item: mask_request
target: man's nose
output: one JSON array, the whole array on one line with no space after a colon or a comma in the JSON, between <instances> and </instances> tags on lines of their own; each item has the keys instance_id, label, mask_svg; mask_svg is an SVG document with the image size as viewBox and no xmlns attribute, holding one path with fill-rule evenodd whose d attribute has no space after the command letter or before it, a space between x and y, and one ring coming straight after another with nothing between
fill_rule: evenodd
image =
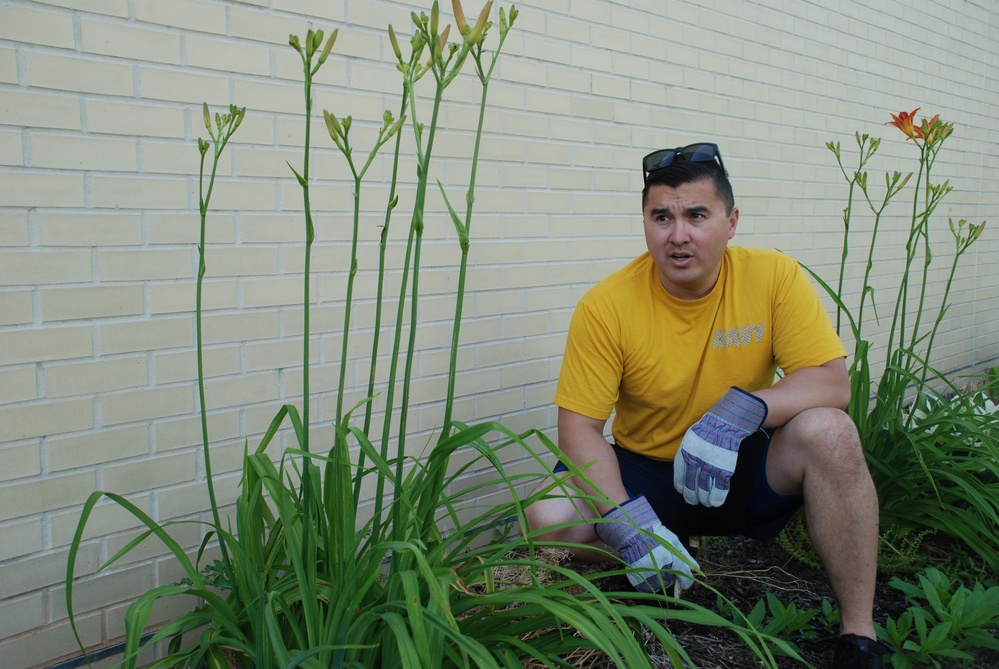
<instances>
[{"instance_id":1,"label":"man's nose","mask_svg":"<svg viewBox=\"0 0 999 669\"><path fill-rule=\"evenodd\" d=\"M677 219L673 224L670 237L670 241L675 244L680 244L689 240L689 224L682 220Z\"/></svg>"}]
</instances>

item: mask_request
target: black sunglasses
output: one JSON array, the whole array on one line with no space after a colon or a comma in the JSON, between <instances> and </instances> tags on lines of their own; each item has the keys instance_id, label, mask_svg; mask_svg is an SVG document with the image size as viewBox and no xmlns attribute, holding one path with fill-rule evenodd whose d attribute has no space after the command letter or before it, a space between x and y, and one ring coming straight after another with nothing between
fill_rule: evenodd
<instances>
[{"instance_id":1,"label":"black sunglasses","mask_svg":"<svg viewBox=\"0 0 999 669\"><path fill-rule=\"evenodd\" d=\"M647 181L649 174L670 165L678 158L694 162L709 162L717 165L727 175L718 146L713 143L697 143L671 149L661 149L648 154L643 159L643 178Z\"/></svg>"}]
</instances>

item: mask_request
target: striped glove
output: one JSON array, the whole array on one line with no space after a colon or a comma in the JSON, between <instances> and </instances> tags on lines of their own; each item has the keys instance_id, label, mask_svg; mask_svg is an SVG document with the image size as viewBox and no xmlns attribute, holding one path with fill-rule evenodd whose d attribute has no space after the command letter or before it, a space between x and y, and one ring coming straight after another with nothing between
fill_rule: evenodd
<instances>
[{"instance_id":1,"label":"striped glove","mask_svg":"<svg viewBox=\"0 0 999 669\"><path fill-rule=\"evenodd\" d=\"M739 446L743 440L761 427L767 415L768 407L764 401L739 388L732 387L705 415L686 432L674 461L674 488L682 494L686 503L714 507L721 506L725 501L729 490L730 480L736 466Z\"/></svg>"},{"instance_id":2,"label":"striped glove","mask_svg":"<svg viewBox=\"0 0 999 669\"><path fill-rule=\"evenodd\" d=\"M618 553L633 570L626 575L633 587L642 592L663 592L677 580L682 589L688 589L693 583L691 566L698 567L697 563L688 553L676 535L664 527L644 496L629 500L620 507L613 509L604 515L605 522L597 523L595 529L598 537ZM674 574L662 570L671 570Z\"/></svg>"}]
</instances>

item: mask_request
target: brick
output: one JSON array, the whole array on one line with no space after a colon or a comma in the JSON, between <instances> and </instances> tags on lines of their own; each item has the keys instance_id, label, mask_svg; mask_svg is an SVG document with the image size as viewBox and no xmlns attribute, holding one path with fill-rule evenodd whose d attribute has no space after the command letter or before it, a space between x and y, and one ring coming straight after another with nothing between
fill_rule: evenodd
<instances>
[{"instance_id":1,"label":"brick","mask_svg":"<svg viewBox=\"0 0 999 669\"><path fill-rule=\"evenodd\" d=\"M88 319L142 314L144 310L142 285L130 286L102 286L49 289L40 291L41 316L46 323L64 320L84 320Z\"/></svg>"},{"instance_id":2,"label":"brick","mask_svg":"<svg viewBox=\"0 0 999 669\"><path fill-rule=\"evenodd\" d=\"M128 5L129 0L47 0L45 4L73 9L83 10L90 13L126 18L129 16Z\"/></svg>"},{"instance_id":3,"label":"brick","mask_svg":"<svg viewBox=\"0 0 999 669\"><path fill-rule=\"evenodd\" d=\"M67 655L75 657L80 654L76 639L68 622L36 628L31 634L14 637L0 641L0 651L9 667L25 668L49 666L54 660ZM100 613L96 612L77 618L77 631L86 646L94 646L102 641L102 622Z\"/></svg>"},{"instance_id":4,"label":"brick","mask_svg":"<svg viewBox=\"0 0 999 669\"><path fill-rule=\"evenodd\" d=\"M95 577L84 579L75 584L73 590L73 607L75 615L97 610L105 610L110 606L130 599L150 589L153 585L152 565L147 564L125 568L113 568L102 572ZM67 619L66 598L66 588L62 586L52 589L52 610L51 615L54 620Z\"/></svg>"},{"instance_id":5,"label":"brick","mask_svg":"<svg viewBox=\"0 0 999 669\"><path fill-rule=\"evenodd\" d=\"M183 143L145 142L143 148L142 171L148 174L173 174L197 177L200 158L197 148L196 142L187 142ZM218 172L221 176L227 173L226 166L228 162L224 160ZM206 173L210 168L210 161L206 166ZM204 137L205 133L201 130L200 134Z\"/></svg>"},{"instance_id":6,"label":"brick","mask_svg":"<svg viewBox=\"0 0 999 669\"><path fill-rule=\"evenodd\" d=\"M245 350L245 358L246 370L250 372L297 367L302 365L303 353L301 339L296 339L291 341L266 342L246 345ZM318 362L318 352L310 348L310 355L314 362Z\"/></svg>"},{"instance_id":7,"label":"brick","mask_svg":"<svg viewBox=\"0 0 999 669\"><path fill-rule=\"evenodd\" d=\"M222 248L211 250L206 254L206 278L245 276L261 276L279 274L279 256L274 249L259 246L255 247L244 246L239 248ZM241 283L245 300L247 291L247 282ZM260 282L253 282L249 285L255 285Z\"/></svg>"},{"instance_id":8,"label":"brick","mask_svg":"<svg viewBox=\"0 0 999 669\"><path fill-rule=\"evenodd\" d=\"M95 488L95 477L93 472L80 472L64 475L48 477L0 487L0 499L4 503L0 507L0 520L16 519L81 504ZM0 585L5 581L1 578Z\"/></svg>"},{"instance_id":9,"label":"brick","mask_svg":"<svg viewBox=\"0 0 999 669\"><path fill-rule=\"evenodd\" d=\"M95 431L76 435L51 438L46 440L46 449L48 469L54 472L96 465L117 460L142 456L149 452L147 428L143 426L132 426L123 428Z\"/></svg>"},{"instance_id":10,"label":"brick","mask_svg":"<svg viewBox=\"0 0 999 669\"><path fill-rule=\"evenodd\" d=\"M241 211L260 210L269 212L277 208L275 197L275 189L272 184L258 181L254 182L244 179L233 181L225 181L217 180L210 204L211 209L218 211L231 209Z\"/></svg>"},{"instance_id":11,"label":"brick","mask_svg":"<svg viewBox=\"0 0 999 669\"><path fill-rule=\"evenodd\" d=\"M31 163L33 167L96 171L135 171L137 167L136 146L135 142L130 140L119 140L104 138L42 134L33 133L30 138L32 155Z\"/></svg>"},{"instance_id":12,"label":"brick","mask_svg":"<svg viewBox=\"0 0 999 669\"><path fill-rule=\"evenodd\" d=\"M160 387L143 390L133 390L127 393L103 395L100 400L102 424L108 426L118 425L131 422L144 421L167 417L184 415L193 412L195 401L193 388L186 386Z\"/></svg>"},{"instance_id":13,"label":"brick","mask_svg":"<svg viewBox=\"0 0 999 669\"><path fill-rule=\"evenodd\" d=\"M0 246L15 247L22 247L30 245L30 236L27 212L11 210L6 212L0 212Z\"/></svg>"},{"instance_id":14,"label":"brick","mask_svg":"<svg viewBox=\"0 0 999 669\"><path fill-rule=\"evenodd\" d=\"M159 177L147 178L137 177L93 176L91 182L93 205L98 208L125 209L175 209L186 205L188 192L186 180Z\"/></svg>"},{"instance_id":15,"label":"brick","mask_svg":"<svg viewBox=\"0 0 999 669\"><path fill-rule=\"evenodd\" d=\"M39 475L41 472L39 443L35 442L3 447L1 451L6 466L0 471L0 481L11 481ZM17 409L0 409L0 412L14 413Z\"/></svg>"},{"instance_id":16,"label":"brick","mask_svg":"<svg viewBox=\"0 0 999 669\"><path fill-rule=\"evenodd\" d=\"M25 367L10 367L0 368L0 405L32 400L38 398L38 390L36 376L34 367L23 366ZM2 309L2 300L0 300L0 309Z\"/></svg>"},{"instance_id":17,"label":"brick","mask_svg":"<svg viewBox=\"0 0 999 669\"><path fill-rule=\"evenodd\" d=\"M139 214L103 211L99 213L75 212L54 212L38 211L35 224L40 246L82 247L135 246L142 242L142 224Z\"/></svg>"},{"instance_id":18,"label":"brick","mask_svg":"<svg viewBox=\"0 0 999 669\"><path fill-rule=\"evenodd\" d=\"M89 252L80 251L50 252L43 253L35 251L31 252L20 251L7 253L0 252L0 280L7 286L21 286L67 283L89 280L92 272Z\"/></svg>"},{"instance_id":19,"label":"brick","mask_svg":"<svg viewBox=\"0 0 999 669\"><path fill-rule=\"evenodd\" d=\"M264 46L234 41L230 39L200 37L193 34L185 38L186 66L229 72L265 76L270 75L270 48Z\"/></svg>"},{"instance_id":20,"label":"brick","mask_svg":"<svg viewBox=\"0 0 999 669\"><path fill-rule=\"evenodd\" d=\"M4 433L7 439L14 440L31 438L54 434L90 429L94 425L93 406L92 400L71 400L69 401L49 401L43 404L35 404L17 405L0 408L0 421L5 426Z\"/></svg>"},{"instance_id":21,"label":"brick","mask_svg":"<svg viewBox=\"0 0 999 669\"><path fill-rule=\"evenodd\" d=\"M0 165L19 167L24 165L24 155L22 149L22 144L21 133L17 132L0 132ZM2 80L2 75L0 75L0 80Z\"/></svg>"},{"instance_id":22,"label":"brick","mask_svg":"<svg viewBox=\"0 0 999 669\"><path fill-rule=\"evenodd\" d=\"M0 362L9 365L29 362L31 363L87 357L93 355L93 339L90 327L67 327L53 328L34 328L0 331Z\"/></svg>"},{"instance_id":23,"label":"brick","mask_svg":"<svg viewBox=\"0 0 999 669\"><path fill-rule=\"evenodd\" d=\"M47 46L68 49L74 49L74 34L72 17L64 13L59 13L37 8L4 5L4 19L0 26L0 40L16 41L41 46Z\"/></svg>"},{"instance_id":24,"label":"brick","mask_svg":"<svg viewBox=\"0 0 999 669\"><path fill-rule=\"evenodd\" d=\"M324 19L343 22L347 19L344 8L338 3L326 3L319 6L309 0L274 0L272 7L277 11L303 15L311 19ZM352 10L357 3L351 5ZM350 21L354 22L353 15Z\"/></svg>"},{"instance_id":25,"label":"brick","mask_svg":"<svg viewBox=\"0 0 999 669\"><path fill-rule=\"evenodd\" d=\"M4 206L21 207L35 207L42 203L48 207L84 207L84 181L82 175L45 172L32 170L18 173L0 172L0 192L4 193Z\"/></svg>"},{"instance_id":26,"label":"brick","mask_svg":"<svg viewBox=\"0 0 999 669\"><path fill-rule=\"evenodd\" d=\"M84 543L94 539L101 539L109 535L133 530L142 526L142 522L130 511L116 502L104 498L93 507L81 534L81 538ZM48 526L49 542L54 548L62 548L71 544L77 531L81 516L81 510L77 508L50 513ZM151 496L147 494L128 498L129 502L148 515L150 514Z\"/></svg>"},{"instance_id":27,"label":"brick","mask_svg":"<svg viewBox=\"0 0 999 669\"><path fill-rule=\"evenodd\" d=\"M181 40L179 35L158 30L143 29L134 24L81 19L80 24L82 49L86 53L111 56L125 60L134 60L177 65L181 65Z\"/></svg>"},{"instance_id":28,"label":"brick","mask_svg":"<svg viewBox=\"0 0 999 669\"><path fill-rule=\"evenodd\" d=\"M137 21L163 26L182 28L192 31L226 34L226 7L213 5L191 0L174 0L169 3L163 3L156 0L135 0L135 16Z\"/></svg>"},{"instance_id":29,"label":"brick","mask_svg":"<svg viewBox=\"0 0 999 669\"><path fill-rule=\"evenodd\" d=\"M46 396L52 398L76 396L145 386L147 382L146 362L145 357L133 357L102 359L81 363L46 365L44 369Z\"/></svg>"},{"instance_id":30,"label":"brick","mask_svg":"<svg viewBox=\"0 0 999 669\"><path fill-rule=\"evenodd\" d=\"M197 379L197 361L195 349L177 352L161 353L154 355L154 373L157 384L173 383L183 381L193 381ZM241 351L239 346L216 346L205 349L203 357L205 378L234 375L239 374L241 367Z\"/></svg>"},{"instance_id":31,"label":"brick","mask_svg":"<svg viewBox=\"0 0 999 669\"><path fill-rule=\"evenodd\" d=\"M108 100L85 100L85 104L88 130L96 133L118 135L132 135L145 137L176 138L184 138L184 111L174 107L168 108L153 102L142 104ZM77 103L77 115L79 115L79 103Z\"/></svg>"},{"instance_id":32,"label":"brick","mask_svg":"<svg viewBox=\"0 0 999 669\"><path fill-rule=\"evenodd\" d=\"M18 78L16 54L15 50L4 50L0 52L0 83L10 84L14 84L18 83Z\"/></svg>"},{"instance_id":33,"label":"brick","mask_svg":"<svg viewBox=\"0 0 999 669\"><path fill-rule=\"evenodd\" d=\"M19 325L30 324L33 319L33 312L32 295L30 290L21 290L17 291L8 291L0 292L0 325Z\"/></svg>"},{"instance_id":34,"label":"brick","mask_svg":"<svg viewBox=\"0 0 999 669\"><path fill-rule=\"evenodd\" d=\"M153 427L153 441L156 452L161 453L179 449L202 446L202 437L200 416L190 416L181 418L158 421ZM239 411L213 412L208 418L208 426L210 443L214 444L221 440L236 438L240 435L240 422Z\"/></svg>"},{"instance_id":35,"label":"brick","mask_svg":"<svg viewBox=\"0 0 999 669\"><path fill-rule=\"evenodd\" d=\"M206 484L203 480L199 480L170 487L157 491L157 506L162 518L179 518L192 516L210 509L210 501Z\"/></svg>"},{"instance_id":36,"label":"brick","mask_svg":"<svg viewBox=\"0 0 999 669\"><path fill-rule=\"evenodd\" d=\"M231 102L229 94L229 76L196 73L189 71L144 67L139 70L140 89L143 99L165 101L172 104L187 103L195 105L200 109L203 101L212 106L227 106ZM249 106L249 102L238 96L238 85L236 99L240 104Z\"/></svg>"},{"instance_id":37,"label":"brick","mask_svg":"<svg viewBox=\"0 0 999 669\"><path fill-rule=\"evenodd\" d=\"M115 323L98 326L98 338L101 355L184 347L190 347L194 341L194 329L193 318L159 318L144 321Z\"/></svg>"},{"instance_id":38,"label":"brick","mask_svg":"<svg viewBox=\"0 0 999 669\"><path fill-rule=\"evenodd\" d=\"M132 68L127 65L103 59L80 58L76 53L72 57L46 53L29 51L24 54L27 81L30 86L35 87L92 94L131 96L135 94Z\"/></svg>"},{"instance_id":39,"label":"brick","mask_svg":"<svg viewBox=\"0 0 999 669\"><path fill-rule=\"evenodd\" d=\"M142 250L119 250L97 251L98 276L101 282L122 281L186 279L192 278L196 261L191 251L187 250L146 249Z\"/></svg>"},{"instance_id":40,"label":"brick","mask_svg":"<svg viewBox=\"0 0 999 669\"><path fill-rule=\"evenodd\" d=\"M153 244L190 244L195 251L199 241L200 227L200 215L196 212L180 214L157 212L148 212L146 216L148 243ZM231 216L213 210L208 212L206 235L209 258L216 244L230 243L235 239L234 224Z\"/></svg>"},{"instance_id":41,"label":"brick","mask_svg":"<svg viewBox=\"0 0 999 669\"><path fill-rule=\"evenodd\" d=\"M203 320L204 332L204 342L208 344L258 340L275 338L279 335L277 315L272 312L257 312L222 315L206 315Z\"/></svg>"},{"instance_id":42,"label":"brick","mask_svg":"<svg viewBox=\"0 0 999 669\"><path fill-rule=\"evenodd\" d=\"M205 390L206 404L209 410L224 408L240 407L263 402L274 402L280 398L279 387L279 378L276 372L268 373L244 374L236 378L214 379L207 381Z\"/></svg>"},{"instance_id":43,"label":"brick","mask_svg":"<svg viewBox=\"0 0 999 669\"><path fill-rule=\"evenodd\" d=\"M230 8L230 17L232 35L237 38L263 42L277 46L286 45L289 34L299 34L307 24L298 17L294 17L233 4ZM296 56L290 46L286 46L288 54ZM258 4L267 4L262 1Z\"/></svg>"},{"instance_id":44,"label":"brick","mask_svg":"<svg viewBox=\"0 0 999 669\"><path fill-rule=\"evenodd\" d=\"M193 313L196 303L196 285L193 279L190 283L155 284L149 287L149 297L150 311L152 315L177 313ZM202 306L205 311L236 308L237 281L233 280L204 281L202 292Z\"/></svg>"},{"instance_id":45,"label":"brick","mask_svg":"<svg viewBox=\"0 0 999 669\"><path fill-rule=\"evenodd\" d=\"M34 629L43 627L46 623L45 612L45 598L43 592L37 592L28 596L0 605L0 609L3 613L0 617L0 639L6 639ZM16 534L10 537L16 539Z\"/></svg>"},{"instance_id":46,"label":"brick","mask_svg":"<svg viewBox=\"0 0 999 669\"><path fill-rule=\"evenodd\" d=\"M244 307L249 308L276 306L292 306L301 304L303 297L303 286L301 278L271 279L248 281L242 281L242 303Z\"/></svg>"},{"instance_id":47,"label":"brick","mask_svg":"<svg viewBox=\"0 0 999 669\"><path fill-rule=\"evenodd\" d=\"M159 456L135 462L109 465L103 468L103 486L110 491L123 494L153 489L190 480L195 476L195 459L193 453L181 453Z\"/></svg>"},{"instance_id":48,"label":"brick","mask_svg":"<svg viewBox=\"0 0 999 669\"><path fill-rule=\"evenodd\" d=\"M17 127L33 127L54 128L70 130L80 130L81 122L80 103L76 97L60 93L51 93L14 89L4 90L4 94L0 99L0 123Z\"/></svg>"},{"instance_id":49,"label":"brick","mask_svg":"<svg viewBox=\"0 0 999 669\"><path fill-rule=\"evenodd\" d=\"M249 212L240 215L240 241L244 243L266 243L270 244L283 243L289 243L298 238L304 238L304 225L301 216L278 212Z\"/></svg>"},{"instance_id":50,"label":"brick","mask_svg":"<svg viewBox=\"0 0 999 669\"><path fill-rule=\"evenodd\" d=\"M156 558L164 557L169 560L171 555L159 540L154 537L146 540L131 550L123 560L123 564L134 564ZM178 525L170 528L169 533L183 548L190 549L198 546L200 539L200 533L199 528L189 525ZM138 535L138 531L122 533L111 537L107 541L109 553L115 553L123 548Z\"/></svg>"}]
</instances>

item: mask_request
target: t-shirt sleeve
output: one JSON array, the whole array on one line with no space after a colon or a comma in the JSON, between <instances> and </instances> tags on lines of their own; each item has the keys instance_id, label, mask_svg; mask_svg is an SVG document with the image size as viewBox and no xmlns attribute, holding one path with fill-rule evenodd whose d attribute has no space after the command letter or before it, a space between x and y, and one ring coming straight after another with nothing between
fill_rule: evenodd
<instances>
[{"instance_id":1,"label":"t-shirt sleeve","mask_svg":"<svg viewBox=\"0 0 999 669\"><path fill-rule=\"evenodd\" d=\"M787 270L781 281L776 296L777 302L774 307L774 356L779 367L787 374L802 368L819 366L838 358L846 357L846 351L830 320L816 290L811 283L806 273L797 262L789 259Z\"/></svg>"},{"instance_id":2,"label":"t-shirt sleeve","mask_svg":"<svg viewBox=\"0 0 999 669\"><path fill-rule=\"evenodd\" d=\"M559 376L554 404L593 419L605 420L610 416L618 397L623 367L622 349L619 339L619 329L599 316L585 301L578 304L570 323L565 351Z\"/></svg>"}]
</instances>

